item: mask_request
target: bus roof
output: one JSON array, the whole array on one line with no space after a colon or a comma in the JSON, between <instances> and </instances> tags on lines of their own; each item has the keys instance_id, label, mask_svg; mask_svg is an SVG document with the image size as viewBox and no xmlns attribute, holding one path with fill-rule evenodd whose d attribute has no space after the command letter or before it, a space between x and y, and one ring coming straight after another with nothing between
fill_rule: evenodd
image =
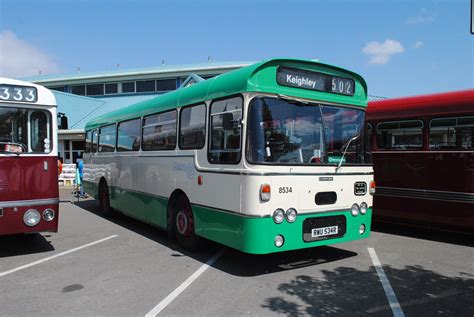
<instances>
[{"instance_id":1,"label":"bus roof","mask_svg":"<svg viewBox=\"0 0 474 317\"><path fill-rule=\"evenodd\" d=\"M338 67L314 61L293 59L271 59L238 69L195 84L185 88L181 88L149 100L138 103L112 112L92 120L86 124L86 130L128 119L139 117L188 105L225 97L245 92L256 92L275 93L289 96L326 101L336 103L355 105L363 107L367 107L367 86L365 80L358 74ZM278 85L276 79L277 69L282 66L300 70L313 71L334 75L343 78L352 78L355 83L355 94L351 96L284 86Z\"/></svg>"},{"instance_id":2,"label":"bus roof","mask_svg":"<svg viewBox=\"0 0 474 317\"><path fill-rule=\"evenodd\" d=\"M452 115L469 112L474 113L474 89L469 90L424 95L398 98L370 102L367 111L367 120L383 120L393 118L411 118L425 116Z\"/></svg>"},{"instance_id":3,"label":"bus roof","mask_svg":"<svg viewBox=\"0 0 474 317\"><path fill-rule=\"evenodd\" d=\"M38 100L34 103L27 103L30 104L41 105L52 106L56 106L56 100L54 94L48 89L40 85L34 84L29 82L23 81L2 77L0 77L0 85L20 86L33 87L37 89L38 95ZM25 104L25 102L19 102L10 100L6 103L17 104Z\"/></svg>"}]
</instances>

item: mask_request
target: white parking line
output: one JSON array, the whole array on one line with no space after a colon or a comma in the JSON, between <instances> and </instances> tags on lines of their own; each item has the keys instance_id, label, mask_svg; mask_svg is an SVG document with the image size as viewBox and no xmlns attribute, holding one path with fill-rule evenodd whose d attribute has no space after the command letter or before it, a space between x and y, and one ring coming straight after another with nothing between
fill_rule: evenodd
<instances>
[{"instance_id":1,"label":"white parking line","mask_svg":"<svg viewBox=\"0 0 474 317\"><path fill-rule=\"evenodd\" d=\"M373 248L368 248L368 251L375 268L380 280L387 298L390 306L395 317L405 317L404 313L400 305L387 277Z\"/></svg>"},{"instance_id":2,"label":"white parking line","mask_svg":"<svg viewBox=\"0 0 474 317\"><path fill-rule=\"evenodd\" d=\"M168 305L176 298L191 284L203 273L211 266L215 263L220 256L225 252L222 250L216 254L211 258L186 280L171 293L156 306L149 312L147 313L145 317L152 317L156 316Z\"/></svg>"},{"instance_id":3,"label":"white parking line","mask_svg":"<svg viewBox=\"0 0 474 317\"><path fill-rule=\"evenodd\" d=\"M60 257L65 255L85 248L105 241L114 238L118 236L119 235L114 235L98 240L79 247L66 251L57 254L37 261L9 270L0 273L0 277L2 277L15 272L34 266L53 259Z\"/></svg>"}]
</instances>

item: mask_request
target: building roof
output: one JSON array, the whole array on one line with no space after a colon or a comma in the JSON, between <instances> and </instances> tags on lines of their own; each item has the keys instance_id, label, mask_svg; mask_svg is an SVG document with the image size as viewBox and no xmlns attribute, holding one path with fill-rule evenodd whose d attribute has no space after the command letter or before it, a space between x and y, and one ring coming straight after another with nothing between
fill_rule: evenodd
<instances>
[{"instance_id":1,"label":"building roof","mask_svg":"<svg viewBox=\"0 0 474 317\"><path fill-rule=\"evenodd\" d=\"M58 112L65 113L68 119L68 130L83 130L86 122L94 118L116 110L131 104L156 97L159 94L137 95L122 96L103 98L93 98L55 91L52 92L55 95L58 107Z\"/></svg>"},{"instance_id":2,"label":"building roof","mask_svg":"<svg viewBox=\"0 0 474 317\"><path fill-rule=\"evenodd\" d=\"M302 98L327 100L334 103L351 104L365 107L367 103L367 87L364 79L359 75L350 71L337 67L313 61L292 59L273 59L264 61L226 73L181 89L164 94L159 97L129 106L96 118L86 124L86 129L93 128L134 117L142 116L208 100L216 99L244 92L260 92L275 93ZM349 96L278 85L276 81L277 69L281 66L330 73L344 78L351 77L355 80L355 96Z\"/></svg>"},{"instance_id":3,"label":"building roof","mask_svg":"<svg viewBox=\"0 0 474 317\"><path fill-rule=\"evenodd\" d=\"M231 69L240 68L251 64L254 62L243 62L214 62L180 65L164 65L156 67L151 67L131 69L118 69L106 71L88 72L80 72L65 74L55 74L34 76L23 78L21 79L23 80L40 84L48 83L49 84L64 82L90 82L96 80L104 81L108 80L113 81L122 78L138 76L155 75L159 74L161 75L181 73L189 74L195 72L201 72L205 71L210 73L214 70Z\"/></svg>"}]
</instances>

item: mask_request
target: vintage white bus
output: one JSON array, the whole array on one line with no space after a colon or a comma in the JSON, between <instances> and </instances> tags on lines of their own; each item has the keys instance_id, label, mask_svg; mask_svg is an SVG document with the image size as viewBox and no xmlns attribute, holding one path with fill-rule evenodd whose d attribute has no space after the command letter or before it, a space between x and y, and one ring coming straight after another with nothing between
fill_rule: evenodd
<instances>
[{"instance_id":1,"label":"vintage white bus","mask_svg":"<svg viewBox=\"0 0 474 317\"><path fill-rule=\"evenodd\" d=\"M312 61L287 59L273 59L242 68L113 112L90 121L86 126L86 141L84 179L86 192L99 199L101 211L107 216L114 212L119 212L166 230L185 248L196 249L203 237L248 253L261 254L339 243L368 237L370 233L372 208L372 195L375 189L372 165L367 162L364 129L367 87L362 77L344 69Z\"/></svg>"}]
</instances>

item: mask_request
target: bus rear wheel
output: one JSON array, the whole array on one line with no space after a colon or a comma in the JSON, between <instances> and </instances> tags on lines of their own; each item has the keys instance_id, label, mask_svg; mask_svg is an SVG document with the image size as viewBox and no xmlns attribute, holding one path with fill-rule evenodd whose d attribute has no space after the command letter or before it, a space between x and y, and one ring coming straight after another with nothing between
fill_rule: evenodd
<instances>
[{"instance_id":1,"label":"bus rear wheel","mask_svg":"<svg viewBox=\"0 0 474 317\"><path fill-rule=\"evenodd\" d=\"M174 213L174 226L175 236L179 244L185 249L192 251L196 251L200 249L203 245L203 241L200 237L195 234L195 224L194 217L191 206L187 198L184 198Z\"/></svg>"},{"instance_id":2,"label":"bus rear wheel","mask_svg":"<svg viewBox=\"0 0 474 317\"><path fill-rule=\"evenodd\" d=\"M101 182L99 186L99 208L101 213L104 217L108 218L113 216L113 211L110 205L110 199L108 187L106 183L105 182Z\"/></svg>"}]
</instances>

